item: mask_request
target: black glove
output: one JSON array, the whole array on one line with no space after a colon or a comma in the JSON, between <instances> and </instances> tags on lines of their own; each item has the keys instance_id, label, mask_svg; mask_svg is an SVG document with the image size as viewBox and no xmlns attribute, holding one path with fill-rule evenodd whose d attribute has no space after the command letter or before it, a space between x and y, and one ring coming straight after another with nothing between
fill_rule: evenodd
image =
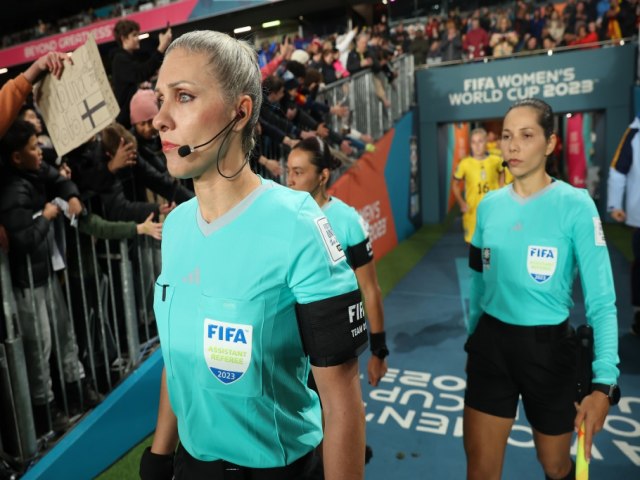
<instances>
[{"instance_id":1,"label":"black glove","mask_svg":"<svg viewBox=\"0 0 640 480\"><path fill-rule=\"evenodd\" d=\"M174 455L160 455L151 452L151 447L147 447L144 452L141 458L139 472L141 480L172 480L174 471L173 464Z\"/></svg>"}]
</instances>

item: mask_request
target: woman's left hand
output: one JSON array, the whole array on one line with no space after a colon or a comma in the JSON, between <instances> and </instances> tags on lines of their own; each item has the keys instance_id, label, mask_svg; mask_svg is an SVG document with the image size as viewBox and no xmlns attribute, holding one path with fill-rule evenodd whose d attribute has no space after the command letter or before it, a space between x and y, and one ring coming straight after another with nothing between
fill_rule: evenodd
<instances>
[{"instance_id":1,"label":"woman's left hand","mask_svg":"<svg viewBox=\"0 0 640 480\"><path fill-rule=\"evenodd\" d=\"M575 430L578 431L581 424L584 420L585 426L585 458L589 461L591 457L591 449L594 435L602 430L609 408L609 398L603 393L598 391L594 391L583 399L580 404L576 403L577 414L574 421Z\"/></svg>"},{"instance_id":2,"label":"woman's left hand","mask_svg":"<svg viewBox=\"0 0 640 480\"><path fill-rule=\"evenodd\" d=\"M367 369L368 373L368 381L373 387L377 386L380 380L386 373L388 369L386 359L381 359L375 355L372 354L369 360Z\"/></svg>"}]
</instances>

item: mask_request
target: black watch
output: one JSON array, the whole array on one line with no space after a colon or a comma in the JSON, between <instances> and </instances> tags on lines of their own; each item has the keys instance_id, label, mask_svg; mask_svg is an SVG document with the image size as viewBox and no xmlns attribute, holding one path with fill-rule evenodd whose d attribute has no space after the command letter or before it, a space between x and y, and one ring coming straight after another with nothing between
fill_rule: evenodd
<instances>
[{"instance_id":1,"label":"black watch","mask_svg":"<svg viewBox=\"0 0 640 480\"><path fill-rule=\"evenodd\" d=\"M591 391L598 391L604 393L608 398L609 402L611 406L616 405L620 402L621 394L619 386L615 384L607 384L593 383L592 386Z\"/></svg>"},{"instance_id":2,"label":"black watch","mask_svg":"<svg viewBox=\"0 0 640 480\"><path fill-rule=\"evenodd\" d=\"M384 331L377 333L370 333L369 337L370 341L370 345L371 353L380 359L383 360L389 355L389 351L386 345L386 335Z\"/></svg>"},{"instance_id":3,"label":"black watch","mask_svg":"<svg viewBox=\"0 0 640 480\"><path fill-rule=\"evenodd\" d=\"M375 356L382 360L383 360L389 355L389 351L387 347L383 347L376 350L372 350L371 353Z\"/></svg>"}]
</instances>

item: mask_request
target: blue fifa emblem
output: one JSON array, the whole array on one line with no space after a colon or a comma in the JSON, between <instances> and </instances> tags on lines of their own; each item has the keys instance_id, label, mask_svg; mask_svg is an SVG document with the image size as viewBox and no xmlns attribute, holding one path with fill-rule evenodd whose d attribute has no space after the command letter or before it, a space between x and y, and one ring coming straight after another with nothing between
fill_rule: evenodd
<instances>
[{"instance_id":1,"label":"blue fifa emblem","mask_svg":"<svg viewBox=\"0 0 640 480\"><path fill-rule=\"evenodd\" d=\"M529 246L527 250L527 270L530 276L536 283L541 284L547 282L554 274L556 269L558 256L558 251L556 247L534 246Z\"/></svg>"},{"instance_id":2,"label":"blue fifa emblem","mask_svg":"<svg viewBox=\"0 0 640 480\"><path fill-rule=\"evenodd\" d=\"M251 363L253 326L248 325L224 322L205 317L204 322L204 356L208 367L214 377L224 384L230 384L240 379L247 371Z\"/></svg>"}]
</instances>

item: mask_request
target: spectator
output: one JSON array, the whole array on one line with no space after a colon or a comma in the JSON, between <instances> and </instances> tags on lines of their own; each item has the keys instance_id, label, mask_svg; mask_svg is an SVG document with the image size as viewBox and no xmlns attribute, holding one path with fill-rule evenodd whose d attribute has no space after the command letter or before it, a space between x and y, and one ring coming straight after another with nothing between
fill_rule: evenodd
<instances>
[{"instance_id":1,"label":"spectator","mask_svg":"<svg viewBox=\"0 0 640 480\"><path fill-rule=\"evenodd\" d=\"M535 53L540 47L538 39L536 37L526 33L524 42L520 51L525 54Z\"/></svg>"},{"instance_id":2,"label":"spectator","mask_svg":"<svg viewBox=\"0 0 640 480\"><path fill-rule=\"evenodd\" d=\"M0 192L0 219L7 229L12 247L10 258L10 269L18 310L18 321L24 344L29 386L33 404L36 432L40 435L52 429L58 433L69 427L69 417L55 404L49 365L50 356L54 347L57 352L71 403L76 406L83 397L86 405L95 406L101 398L83 381L81 395L75 384L85 378L84 369L78 358L78 349L73 333L65 300L54 272L66 268L54 239L53 222L61 211L59 205L50 202L56 197L68 201L68 215L79 215L83 209L76 186L70 181L60 176L54 168L42 161L42 154L38 146L35 127L26 121L17 120L9 129L0 142L0 152L6 163L6 172ZM51 329L55 330L56 342L53 346Z\"/></svg>"},{"instance_id":3,"label":"spectator","mask_svg":"<svg viewBox=\"0 0 640 480\"><path fill-rule=\"evenodd\" d=\"M322 61L320 67L320 71L322 75L324 83L328 85L334 82L338 79L337 73L334 66L334 54L333 50L325 50L322 54Z\"/></svg>"},{"instance_id":4,"label":"spectator","mask_svg":"<svg viewBox=\"0 0 640 480\"><path fill-rule=\"evenodd\" d=\"M425 38L424 33L421 29L417 29L415 33L415 37L411 44L409 48L409 52L413 55L414 61L414 65L417 66L425 64L429 50L429 42L427 38Z\"/></svg>"},{"instance_id":5,"label":"spectator","mask_svg":"<svg viewBox=\"0 0 640 480\"><path fill-rule=\"evenodd\" d=\"M620 15L621 9L618 0L610 0L610 7L605 16L603 20L603 26L605 29L606 34L606 38L610 40L616 40L622 38L622 32L620 26Z\"/></svg>"},{"instance_id":6,"label":"spectator","mask_svg":"<svg viewBox=\"0 0 640 480\"><path fill-rule=\"evenodd\" d=\"M577 8L575 0L567 0L562 11L562 15L563 21L567 31L571 32L575 31L576 18Z\"/></svg>"},{"instance_id":7,"label":"spectator","mask_svg":"<svg viewBox=\"0 0 640 480\"><path fill-rule=\"evenodd\" d=\"M516 3L516 11L514 20L513 24L514 30L517 34L519 38L523 38L525 34L529 32L530 14L530 7L525 0L518 0Z\"/></svg>"},{"instance_id":8,"label":"spectator","mask_svg":"<svg viewBox=\"0 0 640 480\"><path fill-rule=\"evenodd\" d=\"M592 45L587 48L599 48L599 46L595 45L599 40L596 30L595 22L589 22L588 26L583 23L577 23L577 32L576 39L570 44L576 46L587 46Z\"/></svg>"},{"instance_id":9,"label":"spectator","mask_svg":"<svg viewBox=\"0 0 640 480\"><path fill-rule=\"evenodd\" d=\"M162 62L164 53L172 39L171 27L159 34L159 43L157 48L147 60L141 61L134 55L140 48L140 25L132 20L124 19L117 22L113 31L118 47L112 58L111 65L112 83L115 96L121 111L115 121L130 128L130 117L129 106L131 99L139 87L149 80L154 76Z\"/></svg>"},{"instance_id":10,"label":"spectator","mask_svg":"<svg viewBox=\"0 0 640 480\"><path fill-rule=\"evenodd\" d=\"M508 56L512 54L516 45L518 44L519 38L516 32L511 29L509 19L503 15L498 19L498 29L491 35L490 44L492 48L494 58L495 57L499 57Z\"/></svg>"},{"instance_id":11,"label":"spectator","mask_svg":"<svg viewBox=\"0 0 640 480\"><path fill-rule=\"evenodd\" d=\"M404 28L403 22L399 22L396 27L393 34L391 39L394 44L402 48L402 53L408 53L410 48L411 40L408 33Z\"/></svg>"},{"instance_id":12,"label":"spectator","mask_svg":"<svg viewBox=\"0 0 640 480\"><path fill-rule=\"evenodd\" d=\"M468 59L472 60L478 58L482 58L486 56L487 50L489 47L489 36L486 30L481 27L479 18L472 18L470 23L471 27L467 34L464 36L463 45L463 50L467 55Z\"/></svg>"},{"instance_id":13,"label":"spectator","mask_svg":"<svg viewBox=\"0 0 640 480\"><path fill-rule=\"evenodd\" d=\"M462 59L462 41L460 33L456 25L456 23L452 18L446 21L446 28L442 35L440 48L442 57L442 61L454 61Z\"/></svg>"},{"instance_id":14,"label":"spectator","mask_svg":"<svg viewBox=\"0 0 640 480\"><path fill-rule=\"evenodd\" d=\"M431 43L427 57L426 61L428 65L438 64L442 62L441 50L441 46L439 40L435 40L431 42Z\"/></svg>"},{"instance_id":15,"label":"spectator","mask_svg":"<svg viewBox=\"0 0 640 480\"><path fill-rule=\"evenodd\" d=\"M19 119L27 121L35 127L38 143L43 155L43 160L50 165L59 168L56 164L57 154L53 146L52 139L43 131L43 122L33 106L26 104L21 109L18 116ZM60 168L59 173L64 176L67 176L67 172L65 168Z\"/></svg>"},{"instance_id":16,"label":"spectator","mask_svg":"<svg viewBox=\"0 0 640 480\"><path fill-rule=\"evenodd\" d=\"M157 100L153 90L138 90L133 97L130 106L132 128L137 146L138 158L133 167L121 169L118 174L125 185L131 183L131 189L127 197L130 201L146 200L146 188L178 204L188 200L194 196L193 192L187 189L168 174L158 133L153 126L152 121L158 111Z\"/></svg>"},{"instance_id":17,"label":"spectator","mask_svg":"<svg viewBox=\"0 0 640 480\"><path fill-rule=\"evenodd\" d=\"M553 39L557 46L562 43L564 39L565 27L564 21L558 11L554 9L552 12L550 19L548 23L548 32Z\"/></svg>"},{"instance_id":18,"label":"spectator","mask_svg":"<svg viewBox=\"0 0 640 480\"><path fill-rule=\"evenodd\" d=\"M542 37L542 33L545 27L546 22L544 17L542 15L541 8L536 8L533 13L533 15L529 22L529 33L533 36L541 43Z\"/></svg>"},{"instance_id":19,"label":"spectator","mask_svg":"<svg viewBox=\"0 0 640 480\"><path fill-rule=\"evenodd\" d=\"M437 17L433 16L429 20L425 27L425 37L431 41L438 41L440 38L440 25L439 21Z\"/></svg>"}]
</instances>

